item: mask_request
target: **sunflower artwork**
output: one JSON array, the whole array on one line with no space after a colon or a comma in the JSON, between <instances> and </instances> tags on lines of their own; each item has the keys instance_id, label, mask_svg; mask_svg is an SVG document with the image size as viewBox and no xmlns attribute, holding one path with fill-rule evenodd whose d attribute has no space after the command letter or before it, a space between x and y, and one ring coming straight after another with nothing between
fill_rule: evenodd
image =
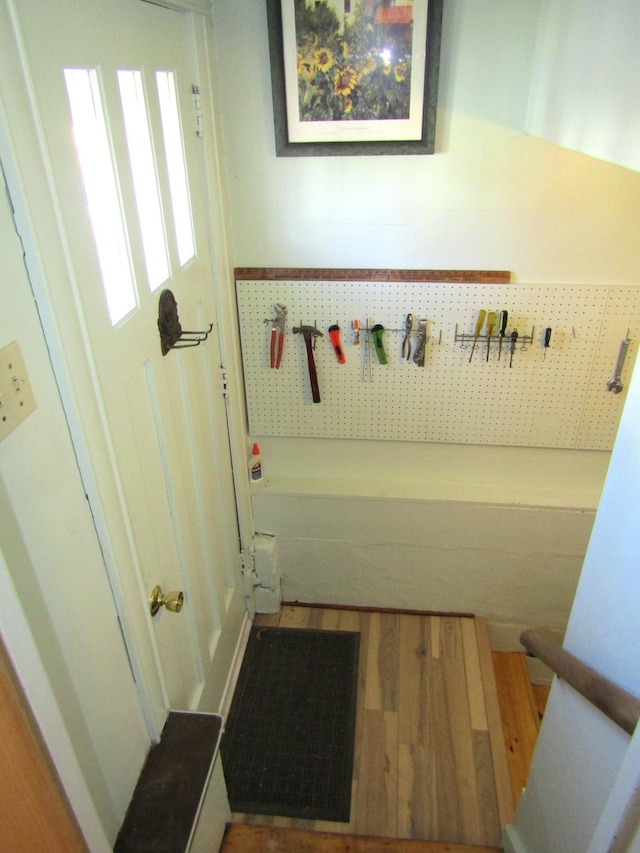
<instances>
[{"instance_id":1,"label":"sunflower artwork","mask_svg":"<svg viewBox=\"0 0 640 853\"><path fill-rule=\"evenodd\" d=\"M412 32L411 4L395 8L405 10L404 17L396 16L401 23L381 24L382 15L386 10L381 4L377 7L373 3L357 2L353 14L345 14L339 18L334 5L329 2L321 2L310 7L305 0L295 0L298 92L300 121L339 120L379 120L408 119L410 111Z\"/></svg>"},{"instance_id":2,"label":"sunflower artwork","mask_svg":"<svg viewBox=\"0 0 640 853\"><path fill-rule=\"evenodd\" d=\"M426 0L290 0L283 3L283 10L288 6L289 33L294 33L290 40L290 47L295 47L295 66L290 60L287 97L295 99L297 111L295 122L303 133L319 134L316 138L405 139L420 138L425 61ZM321 130L328 124L350 125L351 138L339 130ZM386 131L379 130L384 123L393 124L393 129ZM304 134L299 140L314 138Z\"/></svg>"}]
</instances>

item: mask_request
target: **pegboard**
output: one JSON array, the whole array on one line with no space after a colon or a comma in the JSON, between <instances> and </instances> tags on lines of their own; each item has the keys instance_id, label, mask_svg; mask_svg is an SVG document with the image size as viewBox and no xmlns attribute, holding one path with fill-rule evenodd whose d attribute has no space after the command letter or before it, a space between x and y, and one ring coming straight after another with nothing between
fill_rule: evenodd
<instances>
[{"instance_id":1,"label":"pegboard","mask_svg":"<svg viewBox=\"0 0 640 853\"><path fill-rule=\"evenodd\" d=\"M375 439L611 450L640 336L640 288L629 287L380 281L236 280L236 284L250 432L255 435ZM456 342L456 335L473 335L479 309L509 312L508 326L499 360L497 343L491 345L488 361L486 337L480 338L470 362L470 347ZM418 317L429 320L424 368L401 358L405 316L414 314L413 355ZM325 334L317 339L315 354L321 402L313 404L303 335L291 333L294 326L315 324ZM372 346L370 369L364 331L360 332L361 345L355 347L351 321L382 323L388 363L380 366ZM287 324L281 368L269 368L270 322L276 302L287 306ZM632 339L622 373L623 390L619 395L607 391L606 384L613 374L621 340L628 335ZM333 323L339 325L346 362L339 365L326 332ZM523 348L519 340L511 360L509 336L514 329L533 340ZM545 327L552 327L551 344L544 355L543 336Z\"/></svg>"}]
</instances>

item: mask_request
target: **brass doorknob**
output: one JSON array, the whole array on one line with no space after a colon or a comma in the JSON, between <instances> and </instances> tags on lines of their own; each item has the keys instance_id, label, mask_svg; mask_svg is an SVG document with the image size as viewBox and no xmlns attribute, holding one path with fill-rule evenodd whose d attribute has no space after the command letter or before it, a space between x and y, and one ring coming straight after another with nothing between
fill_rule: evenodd
<instances>
[{"instance_id":1,"label":"brass doorknob","mask_svg":"<svg viewBox=\"0 0 640 853\"><path fill-rule=\"evenodd\" d=\"M157 584L152 591L149 600L150 612L154 617L163 605L167 610L178 613L182 609L184 601L184 593L181 591L174 591L163 594L162 588Z\"/></svg>"}]
</instances>

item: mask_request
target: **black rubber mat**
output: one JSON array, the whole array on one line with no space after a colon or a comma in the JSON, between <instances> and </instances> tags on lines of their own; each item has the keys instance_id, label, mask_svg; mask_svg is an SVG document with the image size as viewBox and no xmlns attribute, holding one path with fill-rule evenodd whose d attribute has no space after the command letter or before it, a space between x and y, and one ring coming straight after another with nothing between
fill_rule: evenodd
<instances>
[{"instance_id":1,"label":"black rubber mat","mask_svg":"<svg viewBox=\"0 0 640 853\"><path fill-rule=\"evenodd\" d=\"M266 628L253 626L245 654L221 745L221 752L231 808L238 812L349 822L356 708L359 633L279 628Z\"/></svg>"}]
</instances>

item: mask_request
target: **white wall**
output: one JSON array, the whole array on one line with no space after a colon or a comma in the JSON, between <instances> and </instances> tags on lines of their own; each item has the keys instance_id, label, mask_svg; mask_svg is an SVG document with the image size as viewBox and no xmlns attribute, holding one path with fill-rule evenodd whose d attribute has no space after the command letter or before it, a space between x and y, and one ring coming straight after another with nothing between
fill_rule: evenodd
<instances>
[{"instance_id":1,"label":"white wall","mask_svg":"<svg viewBox=\"0 0 640 853\"><path fill-rule=\"evenodd\" d=\"M525 126L528 132L560 145L634 169L640 169L640 152L637 142L640 132L640 115L637 108L637 93L640 86L640 61L638 57L638 33L640 29L640 5L632 0L611 0L605 5L595 0L566 0L562 3L544 0L540 17L540 27L531 86L529 110Z\"/></svg>"},{"instance_id":2,"label":"white wall","mask_svg":"<svg viewBox=\"0 0 640 853\"><path fill-rule=\"evenodd\" d=\"M527 853L546 853L560 849L565 853L595 853L605 850L634 786L640 781L638 758L640 730L633 740L563 682L554 681L527 784L513 824ZM640 637L637 603L640 598L640 532L637 519L640 502L640 372L636 370L629 388L628 396L566 633L565 645L568 651L635 695L640 697L640 672L637 659ZM632 850L640 850L638 837ZM633 760L630 771L627 755Z\"/></svg>"},{"instance_id":3,"label":"white wall","mask_svg":"<svg viewBox=\"0 0 640 853\"><path fill-rule=\"evenodd\" d=\"M280 266L511 269L515 282L636 284L639 265L640 175L529 136L517 129L524 126L543 2L445 2L435 156L275 158L265 3L260 0L214 0L215 43L226 166L233 261L236 266ZM567 524L570 537L596 507L609 454L544 451L532 458L528 449L422 445L403 448L384 442L345 442L260 438L267 481L256 504L258 529L290 529L311 515L313 496L349 496L338 511L352 513L352 523L367 512L369 499L417 494L428 517L436 498L555 508L554 523ZM570 607L580 555L577 550L571 567L549 566L546 576L532 570L534 552L513 563L486 609L494 623L494 639L514 641L520 620L561 633L559 626ZM319 523L305 537L315 556L308 559L291 531L286 534L292 561L284 562L285 594L331 601L349 591L347 580L336 581L330 571L336 556L350 560L352 544L336 539L329 523ZM477 552L489 567L496 553L491 529L477 530ZM388 584L376 588L377 569L367 574L367 590L380 601ZM536 604L515 618L512 603L516 596ZM587 515L560 513L557 504ZM480 601L483 590L479 585L469 593ZM410 578L397 574L398 590ZM457 595L446 600L456 610Z\"/></svg>"},{"instance_id":4,"label":"white wall","mask_svg":"<svg viewBox=\"0 0 640 853\"><path fill-rule=\"evenodd\" d=\"M636 226L640 212L640 176L606 163L562 149L510 128L523 124L535 38L537 5L521 0L511 2L445 1L436 156L291 158L275 158L265 2L261 0L214 0L215 41L230 213L233 260L236 266L290 266L511 269L517 282L636 283L639 251Z\"/></svg>"}]
</instances>

